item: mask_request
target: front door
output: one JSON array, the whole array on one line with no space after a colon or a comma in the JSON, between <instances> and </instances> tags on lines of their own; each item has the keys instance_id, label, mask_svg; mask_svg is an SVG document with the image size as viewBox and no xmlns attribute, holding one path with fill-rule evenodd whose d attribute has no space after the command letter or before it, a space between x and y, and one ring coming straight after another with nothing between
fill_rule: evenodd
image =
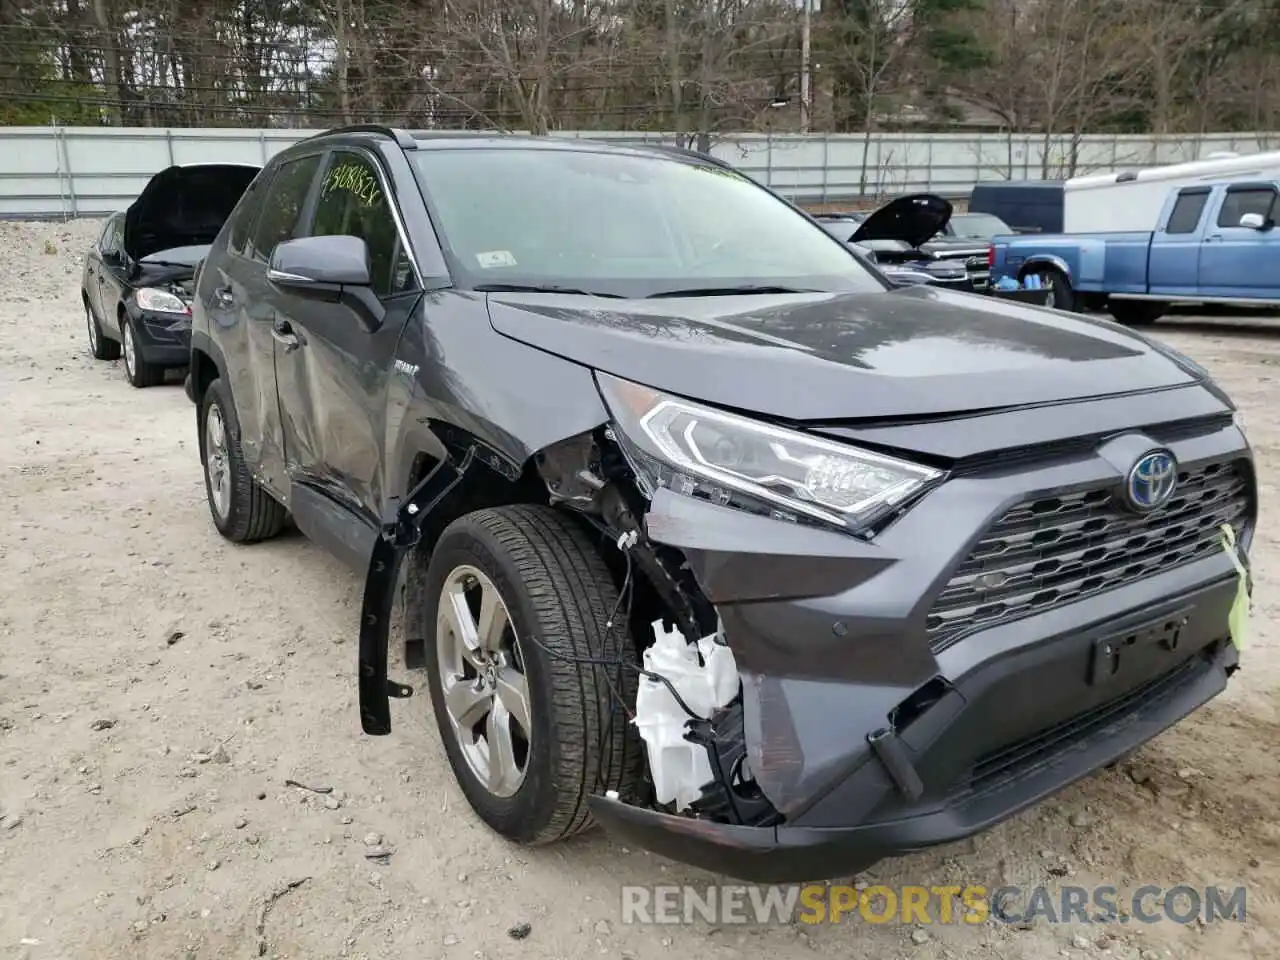
<instances>
[{"instance_id":1,"label":"front door","mask_svg":"<svg viewBox=\"0 0 1280 960\"><path fill-rule=\"evenodd\" d=\"M351 235L367 243L374 290L386 311L377 329L369 329L348 306L279 294L284 300L279 310L275 351L278 389L288 473L294 486L305 485L376 528L386 485L383 471L388 382L399 336L421 297L420 284L403 246L378 160L363 151L343 149L330 154L304 236Z\"/></svg>"},{"instance_id":2,"label":"front door","mask_svg":"<svg viewBox=\"0 0 1280 960\"><path fill-rule=\"evenodd\" d=\"M1276 213L1277 191L1271 184L1251 184L1228 187L1215 222L1208 227L1200 255L1198 275L1200 295L1215 298L1250 299L1273 299L1276 294L1276 264L1280 254L1280 235L1273 225L1263 230L1240 226L1241 216L1250 213L1261 215L1269 224Z\"/></svg>"},{"instance_id":3,"label":"front door","mask_svg":"<svg viewBox=\"0 0 1280 960\"><path fill-rule=\"evenodd\" d=\"M285 296L266 279L269 259L277 244L295 237L324 154L319 153L292 160L280 167L258 199L260 213L245 224L233 223L229 235L229 256L223 260L209 303L211 322L238 331L238 337L223 337L225 343L233 340L244 353L229 367L236 372L231 387L241 426L242 455L256 477L270 489L285 498L289 491L282 427L277 396L276 339L273 333L279 311L290 309ZM254 210L253 198L248 196L242 210Z\"/></svg>"}]
</instances>

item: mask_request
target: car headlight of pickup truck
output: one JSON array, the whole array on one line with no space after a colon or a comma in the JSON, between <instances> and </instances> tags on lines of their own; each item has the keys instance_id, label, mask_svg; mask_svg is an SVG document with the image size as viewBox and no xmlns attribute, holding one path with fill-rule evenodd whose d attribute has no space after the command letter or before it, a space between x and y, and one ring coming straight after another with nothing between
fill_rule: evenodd
<instances>
[{"instance_id":1,"label":"car headlight of pickup truck","mask_svg":"<svg viewBox=\"0 0 1280 960\"><path fill-rule=\"evenodd\" d=\"M942 471L721 411L601 373L596 375L622 444L649 496L659 487L724 505L744 506L743 497L781 519L809 518L858 533L944 477Z\"/></svg>"},{"instance_id":2,"label":"car headlight of pickup truck","mask_svg":"<svg viewBox=\"0 0 1280 960\"><path fill-rule=\"evenodd\" d=\"M188 312L188 305L179 297L168 291L156 288L140 288L134 295L135 301L140 309L153 312L184 314Z\"/></svg>"}]
</instances>

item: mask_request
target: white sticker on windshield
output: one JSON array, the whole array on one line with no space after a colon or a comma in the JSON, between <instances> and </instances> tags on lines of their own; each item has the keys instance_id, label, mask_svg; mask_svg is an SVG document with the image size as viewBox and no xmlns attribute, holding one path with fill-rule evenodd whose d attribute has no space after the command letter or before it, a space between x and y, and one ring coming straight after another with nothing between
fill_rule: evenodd
<instances>
[{"instance_id":1,"label":"white sticker on windshield","mask_svg":"<svg viewBox=\"0 0 1280 960\"><path fill-rule=\"evenodd\" d=\"M514 257L509 251L501 250L477 253L476 258L480 267L487 269L491 268L508 267L516 267L516 261Z\"/></svg>"}]
</instances>

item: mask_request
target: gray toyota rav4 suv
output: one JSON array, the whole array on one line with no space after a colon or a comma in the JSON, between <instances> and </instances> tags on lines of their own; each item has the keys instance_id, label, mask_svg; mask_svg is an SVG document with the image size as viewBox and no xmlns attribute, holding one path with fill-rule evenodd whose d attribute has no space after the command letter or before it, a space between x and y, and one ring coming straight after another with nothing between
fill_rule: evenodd
<instances>
[{"instance_id":1,"label":"gray toyota rav4 suv","mask_svg":"<svg viewBox=\"0 0 1280 960\"><path fill-rule=\"evenodd\" d=\"M496 135L424 135L363 126L320 134L285 149L254 180L213 245L196 282L190 380L212 521L231 542L264 540L290 521L365 577L357 670L362 731L389 734L392 704L414 688L388 678L389 622L403 603L406 670L421 670L448 760L474 812L501 835L528 844L557 840L596 822L645 848L745 880L844 877L886 856L964 837L986 828L1129 752L1222 692L1238 661L1233 626L1248 609L1247 560L1258 498L1252 455L1231 402L1196 363L1114 323L924 286L896 289L807 215L723 163L682 150Z\"/></svg>"}]
</instances>

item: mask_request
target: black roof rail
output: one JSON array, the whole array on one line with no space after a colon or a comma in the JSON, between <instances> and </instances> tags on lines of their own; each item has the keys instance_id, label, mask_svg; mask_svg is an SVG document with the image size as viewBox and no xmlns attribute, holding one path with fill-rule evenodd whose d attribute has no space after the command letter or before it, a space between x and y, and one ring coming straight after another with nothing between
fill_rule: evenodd
<instances>
[{"instance_id":1,"label":"black roof rail","mask_svg":"<svg viewBox=\"0 0 1280 960\"><path fill-rule=\"evenodd\" d=\"M404 150L415 150L418 146L417 141L407 132L401 129L375 124L353 124L322 131L306 139L314 139L318 137L347 134L362 133L381 135L391 138Z\"/></svg>"}]
</instances>

